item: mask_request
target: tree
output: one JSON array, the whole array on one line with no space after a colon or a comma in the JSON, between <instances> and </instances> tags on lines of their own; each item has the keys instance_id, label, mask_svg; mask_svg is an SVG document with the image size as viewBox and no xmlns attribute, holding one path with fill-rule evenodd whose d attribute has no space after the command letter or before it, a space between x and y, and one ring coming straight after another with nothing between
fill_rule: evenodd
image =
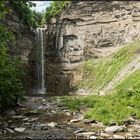
<instances>
[{"instance_id":1,"label":"tree","mask_svg":"<svg viewBox=\"0 0 140 140\"><path fill-rule=\"evenodd\" d=\"M45 16L46 22L51 21L49 20L53 17L55 17L68 5L69 1L53 1L51 4L51 6L46 8Z\"/></svg>"},{"instance_id":2,"label":"tree","mask_svg":"<svg viewBox=\"0 0 140 140\"><path fill-rule=\"evenodd\" d=\"M21 81L21 77L23 73L23 72L21 69L22 61L18 58L16 57L10 58L8 52L8 47L9 43L15 44L14 43L15 41L13 33L9 31L8 30L1 22L0 24L0 106L0 110L5 109L15 104L16 95L17 96L19 96L19 98L23 99L23 86ZM3 1L1 2L0 3L0 20L2 20L10 9L7 9L6 6L7 2Z\"/></svg>"}]
</instances>

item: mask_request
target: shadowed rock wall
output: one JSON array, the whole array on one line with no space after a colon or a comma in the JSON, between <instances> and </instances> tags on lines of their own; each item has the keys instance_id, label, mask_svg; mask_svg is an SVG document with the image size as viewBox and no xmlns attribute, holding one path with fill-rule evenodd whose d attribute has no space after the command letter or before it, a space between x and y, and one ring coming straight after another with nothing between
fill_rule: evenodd
<instances>
[{"instance_id":1,"label":"shadowed rock wall","mask_svg":"<svg viewBox=\"0 0 140 140\"><path fill-rule=\"evenodd\" d=\"M9 4L10 5L8 5L11 10L10 13L7 14L5 19L4 19L0 22L2 23L8 27L9 31L12 31L15 37L15 46L14 44L10 44L8 47L9 51L9 55L10 53L11 57L13 56L18 56L22 59L24 63L23 66L24 71L25 69L26 74L23 80L24 87L26 91L29 91L34 89L36 80L35 81L35 76L36 58L35 53L34 40L34 36L35 36L33 32L27 25L28 24L23 23L18 12L13 6Z\"/></svg>"}]
</instances>

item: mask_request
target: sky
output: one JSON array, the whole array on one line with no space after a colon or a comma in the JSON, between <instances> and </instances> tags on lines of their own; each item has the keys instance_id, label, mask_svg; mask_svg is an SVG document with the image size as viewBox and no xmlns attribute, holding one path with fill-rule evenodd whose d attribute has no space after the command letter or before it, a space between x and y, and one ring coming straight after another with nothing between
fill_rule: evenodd
<instances>
[{"instance_id":1,"label":"sky","mask_svg":"<svg viewBox=\"0 0 140 140\"><path fill-rule=\"evenodd\" d=\"M31 1L36 4L36 7L32 7L31 9L37 11L37 12L41 12L45 11L46 7L49 7L51 2L52 1Z\"/></svg>"}]
</instances>

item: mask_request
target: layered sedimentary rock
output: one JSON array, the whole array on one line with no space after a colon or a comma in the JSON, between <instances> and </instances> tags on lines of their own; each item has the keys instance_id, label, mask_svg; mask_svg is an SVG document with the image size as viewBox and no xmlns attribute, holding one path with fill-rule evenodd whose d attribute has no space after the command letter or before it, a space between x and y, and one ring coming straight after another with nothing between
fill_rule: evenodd
<instances>
[{"instance_id":1,"label":"layered sedimentary rock","mask_svg":"<svg viewBox=\"0 0 140 140\"><path fill-rule=\"evenodd\" d=\"M10 31L14 34L15 38L15 44L9 44L8 49L11 56L11 57L15 56L19 56L23 61L24 62L23 67L26 73L25 77L23 80L24 88L28 91L34 88L35 84L35 63L36 59L34 53L35 55L34 46L34 34L31 30L27 24L23 23L22 19L20 18L20 14L13 6L9 4L8 7L9 5L10 12L6 14L6 18L2 20L1 19L1 24L2 23L8 27L9 31Z\"/></svg>"},{"instance_id":2,"label":"layered sedimentary rock","mask_svg":"<svg viewBox=\"0 0 140 140\"><path fill-rule=\"evenodd\" d=\"M83 79L82 78L82 69L80 66L84 61L88 59L102 57L110 55L111 53L115 51L124 44L132 41L140 36L140 3L135 1L86 1L76 2L76 1L71 3L68 7L64 9L60 15L56 19L52 19L51 23L47 27L47 46L45 54L46 64L46 82L47 92L58 94L65 94L75 90L74 84Z\"/></svg>"}]
</instances>

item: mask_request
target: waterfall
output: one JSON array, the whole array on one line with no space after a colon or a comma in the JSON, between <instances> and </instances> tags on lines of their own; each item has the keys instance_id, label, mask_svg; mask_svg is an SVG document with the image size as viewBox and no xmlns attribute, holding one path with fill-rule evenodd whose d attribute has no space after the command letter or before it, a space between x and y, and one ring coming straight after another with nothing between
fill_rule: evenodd
<instances>
[{"instance_id":1,"label":"waterfall","mask_svg":"<svg viewBox=\"0 0 140 140\"><path fill-rule=\"evenodd\" d=\"M45 41L44 37L46 28L37 28L36 33L37 49L37 90L38 94L44 94L46 93L45 84L45 78L44 63L44 55Z\"/></svg>"}]
</instances>

